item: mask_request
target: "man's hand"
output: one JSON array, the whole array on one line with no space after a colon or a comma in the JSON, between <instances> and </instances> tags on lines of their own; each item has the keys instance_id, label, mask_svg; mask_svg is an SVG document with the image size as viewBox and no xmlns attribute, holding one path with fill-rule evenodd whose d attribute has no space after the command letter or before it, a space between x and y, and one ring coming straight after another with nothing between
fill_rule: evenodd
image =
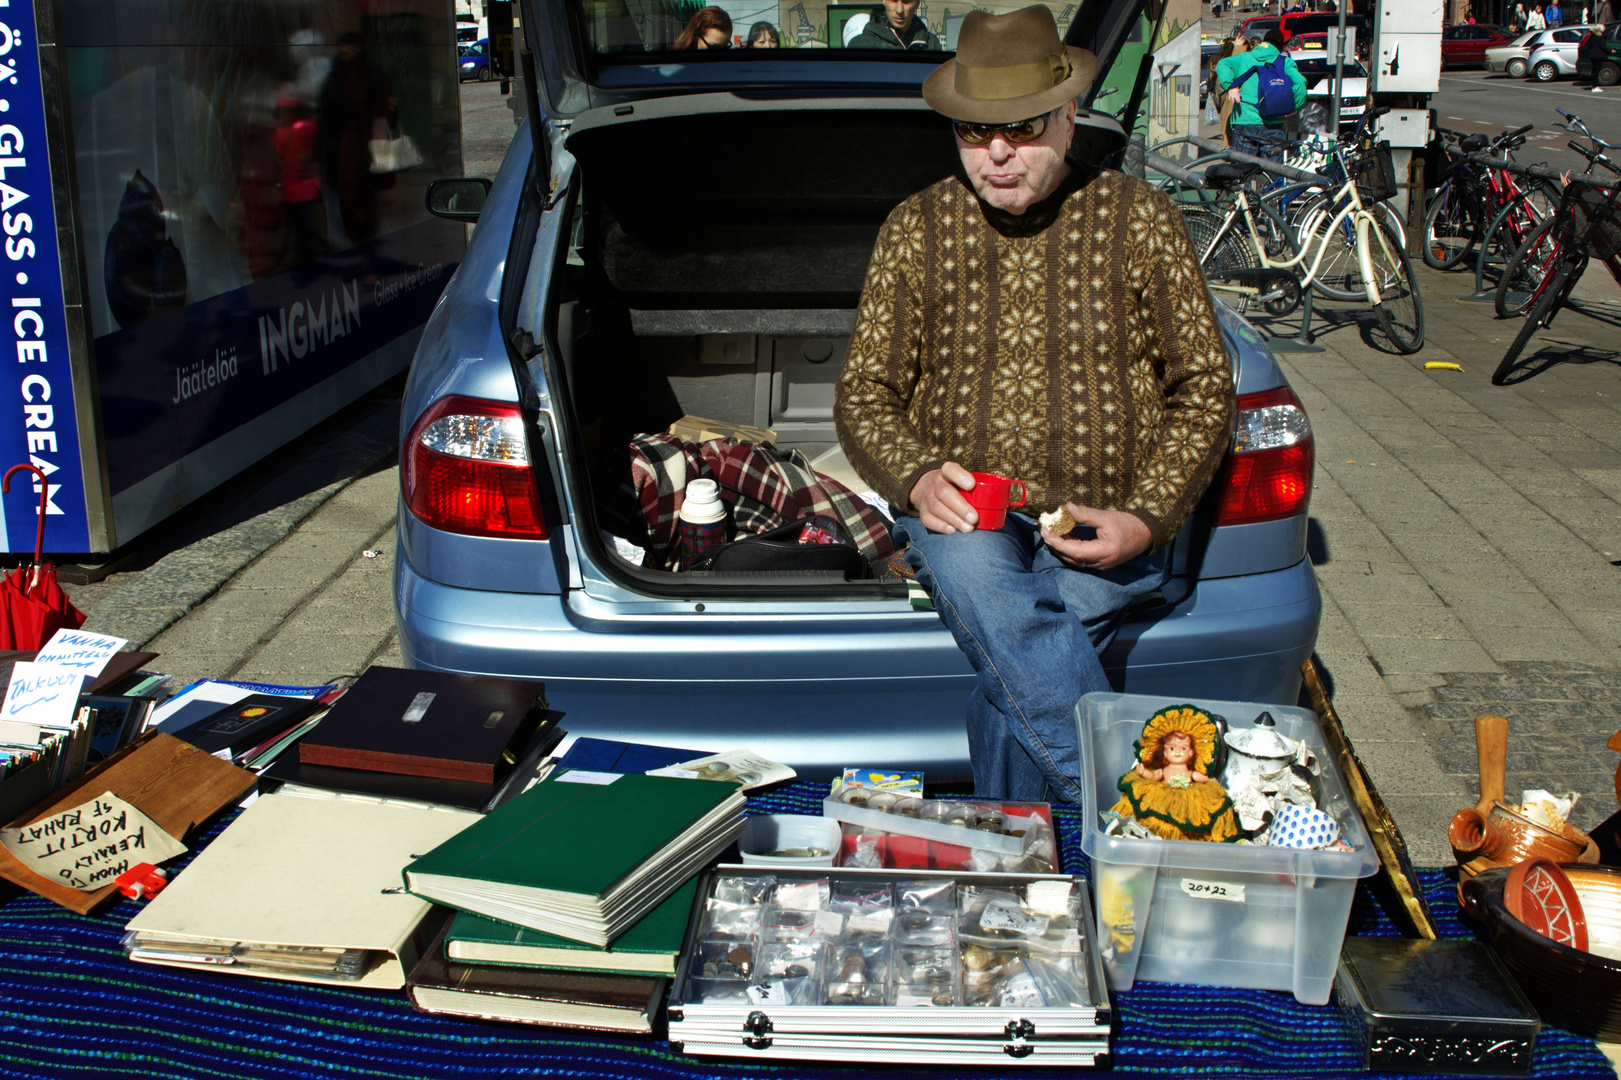
<instances>
[{"instance_id":1,"label":"man's hand","mask_svg":"<svg viewBox=\"0 0 1621 1080\"><path fill-rule=\"evenodd\" d=\"M1228 97L1235 105L1239 103L1241 99L1241 88L1235 86L1228 89L1226 93Z\"/></svg>"},{"instance_id":2,"label":"man's hand","mask_svg":"<svg viewBox=\"0 0 1621 1080\"><path fill-rule=\"evenodd\" d=\"M1094 509L1070 503L1064 507L1078 524L1093 526L1097 534L1095 539L1085 540L1055 537L1042 532L1042 541L1067 563L1088 569L1110 570L1148 551L1152 544L1152 536L1147 525L1135 515L1121 511Z\"/></svg>"},{"instance_id":3,"label":"man's hand","mask_svg":"<svg viewBox=\"0 0 1621 1080\"><path fill-rule=\"evenodd\" d=\"M946 462L941 468L924 473L915 484L910 494L910 502L924 526L931 531L941 533L975 531L978 519L977 512L972 508L961 493L975 486L971 473L958 463Z\"/></svg>"}]
</instances>

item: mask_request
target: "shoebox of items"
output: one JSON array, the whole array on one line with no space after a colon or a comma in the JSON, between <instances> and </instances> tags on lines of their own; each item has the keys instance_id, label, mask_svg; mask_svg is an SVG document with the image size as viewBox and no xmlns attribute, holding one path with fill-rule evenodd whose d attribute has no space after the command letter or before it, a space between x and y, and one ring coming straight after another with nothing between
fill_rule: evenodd
<instances>
[{"instance_id":1,"label":"shoebox of items","mask_svg":"<svg viewBox=\"0 0 1621 1080\"><path fill-rule=\"evenodd\" d=\"M1091 858L1096 899L1096 932L1111 987L1121 992L1140 980L1288 991L1304 1004L1324 1005L1330 998L1357 879L1374 874L1379 861L1311 712L1288 707L1215 701L1187 702L1144 695L1087 694L1077 706L1083 796L1083 850Z\"/></svg>"}]
</instances>

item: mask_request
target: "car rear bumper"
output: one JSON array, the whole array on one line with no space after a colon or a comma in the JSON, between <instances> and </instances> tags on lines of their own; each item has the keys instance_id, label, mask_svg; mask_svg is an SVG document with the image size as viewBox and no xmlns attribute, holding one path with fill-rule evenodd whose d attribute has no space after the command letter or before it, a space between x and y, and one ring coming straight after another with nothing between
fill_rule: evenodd
<instances>
[{"instance_id":1,"label":"car rear bumper","mask_svg":"<svg viewBox=\"0 0 1621 1080\"><path fill-rule=\"evenodd\" d=\"M747 746L813 776L831 775L847 765L920 768L936 780L959 779L969 775L963 713L975 676L935 614L912 611L903 601L843 614L839 603L796 604L793 615L667 614L587 622L568 609L565 597L456 589L425 580L402 558L396 560L396 612L402 655L412 668L544 679L549 699L570 732L716 751ZM1309 560L1284 571L1202 582L1178 603L1132 614L1104 657L1115 686L1127 692L1295 704L1302 663L1313 651L1322 604Z\"/></svg>"}]
</instances>

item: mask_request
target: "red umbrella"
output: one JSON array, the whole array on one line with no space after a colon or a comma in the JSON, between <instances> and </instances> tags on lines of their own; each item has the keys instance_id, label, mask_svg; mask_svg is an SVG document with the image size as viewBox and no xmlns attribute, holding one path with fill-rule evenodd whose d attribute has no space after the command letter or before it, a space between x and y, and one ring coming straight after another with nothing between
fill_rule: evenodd
<instances>
[{"instance_id":1,"label":"red umbrella","mask_svg":"<svg viewBox=\"0 0 1621 1080\"><path fill-rule=\"evenodd\" d=\"M47 480L43 471L30 463L11 466L0 480L0 493L8 493L11 479L17 472L26 470L35 474L42 486L36 544L32 565L12 571L0 583L0 649L39 650L59 628L79 629L87 617L72 605L58 583L54 565L43 560L43 543L49 494Z\"/></svg>"}]
</instances>

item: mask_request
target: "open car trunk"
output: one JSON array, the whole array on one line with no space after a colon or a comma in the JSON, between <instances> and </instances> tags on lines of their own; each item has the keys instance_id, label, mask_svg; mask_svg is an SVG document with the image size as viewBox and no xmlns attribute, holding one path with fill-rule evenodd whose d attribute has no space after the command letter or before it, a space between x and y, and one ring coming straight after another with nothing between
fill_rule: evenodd
<instances>
[{"instance_id":1,"label":"open car trunk","mask_svg":"<svg viewBox=\"0 0 1621 1080\"><path fill-rule=\"evenodd\" d=\"M779 450L802 452L816 469L858 492L871 488L845 464L833 426L834 397L870 255L881 223L897 203L948 175L958 161L947 122L916 99L855 96L781 102L717 94L650 101L587 113L573 124L566 146L576 159L577 221L572 249L555 282L553 303L565 393L588 465L590 497L572 508L584 544L600 540L605 506L618 497L624 470L621 449L636 434L662 432L684 415L773 430ZM1103 156L1122 141L1112 121L1097 119L1095 127L1077 127L1076 156ZM845 585L842 575L780 577L778 587ZM658 575L719 586L744 584L735 575ZM860 591L896 594L894 583L863 582ZM629 569L604 547L605 571ZM769 576L745 575L754 585L771 586ZM656 583L645 573L631 574L643 586Z\"/></svg>"}]
</instances>

